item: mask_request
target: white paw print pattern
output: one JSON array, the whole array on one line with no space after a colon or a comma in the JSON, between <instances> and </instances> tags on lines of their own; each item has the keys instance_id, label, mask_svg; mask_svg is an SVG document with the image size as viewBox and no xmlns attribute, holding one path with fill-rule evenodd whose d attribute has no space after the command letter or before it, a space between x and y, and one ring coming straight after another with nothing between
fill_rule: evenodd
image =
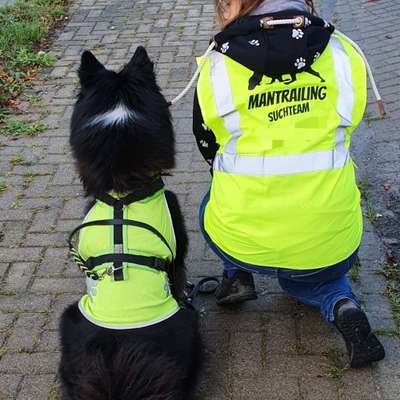
<instances>
[{"instance_id":1,"label":"white paw print pattern","mask_svg":"<svg viewBox=\"0 0 400 400\"><path fill-rule=\"evenodd\" d=\"M222 44L221 48L221 52L225 54L229 49L229 42L225 42L227 43Z\"/></svg>"},{"instance_id":2,"label":"white paw print pattern","mask_svg":"<svg viewBox=\"0 0 400 400\"><path fill-rule=\"evenodd\" d=\"M292 38L295 38L297 40L302 39L304 35L304 32L300 29L293 29L292 34Z\"/></svg>"},{"instance_id":3,"label":"white paw print pattern","mask_svg":"<svg viewBox=\"0 0 400 400\"><path fill-rule=\"evenodd\" d=\"M203 130L208 131L210 130L208 127L205 123L202 123L202 126Z\"/></svg>"},{"instance_id":4,"label":"white paw print pattern","mask_svg":"<svg viewBox=\"0 0 400 400\"><path fill-rule=\"evenodd\" d=\"M297 61L294 63L295 67L299 70L306 66L306 60L303 58L301 57L295 60Z\"/></svg>"},{"instance_id":5,"label":"white paw print pattern","mask_svg":"<svg viewBox=\"0 0 400 400\"><path fill-rule=\"evenodd\" d=\"M321 55L320 52L316 52L314 56L314 61L313 59L314 63Z\"/></svg>"},{"instance_id":6,"label":"white paw print pattern","mask_svg":"<svg viewBox=\"0 0 400 400\"><path fill-rule=\"evenodd\" d=\"M209 146L208 142L207 142L204 140L200 140L200 143L202 147L208 148Z\"/></svg>"},{"instance_id":7,"label":"white paw print pattern","mask_svg":"<svg viewBox=\"0 0 400 400\"><path fill-rule=\"evenodd\" d=\"M259 40L252 40L248 42L250 45L255 46L260 46Z\"/></svg>"},{"instance_id":8,"label":"white paw print pattern","mask_svg":"<svg viewBox=\"0 0 400 400\"><path fill-rule=\"evenodd\" d=\"M307 17L305 17L304 23L305 27L307 27L311 25L312 24L311 20Z\"/></svg>"}]
</instances>

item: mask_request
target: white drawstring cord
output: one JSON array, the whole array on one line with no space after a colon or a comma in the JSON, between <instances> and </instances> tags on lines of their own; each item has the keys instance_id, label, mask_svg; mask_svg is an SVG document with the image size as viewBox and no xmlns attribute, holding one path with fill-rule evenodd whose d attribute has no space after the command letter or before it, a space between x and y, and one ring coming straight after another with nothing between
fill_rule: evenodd
<instances>
[{"instance_id":1,"label":"white drawstring cord","mask_svg":"<svg viewBox=\"0 0 400 400\"><path fill-rule=\"evenodd\" d=\"M371 68L365 55L360 47L353 41L343 33L336 29L335 31L353 46L364 60L366 67L373 91L377 100L378 108L382 119L386 114L383 101L376 84ZM176 104L179 100L185 96L192 86L196 79L197 79L206 60L206 59L210 53L217 45L214 40L210 45L207 50L201 58L198 67L190 81L180 94L170 101L170 105ZM284 25L297 24L301 22L301 18L296 18L294 19L268 20L263 22L263 24L272 25Z\"/></svg>"},{"instance_id":2,"label":"white drawstring cord","mask_svg":"<svg viewBox=\"0 0 400 400\"><path fill-rule=\"evenodd\" d=\"M217 45L214 40L210 45L207 50L201 58L200 62L191 80L190 81L180 94L170 101L169 104L171 106L177 103L181 99L185 96L192 86L196 79L197 79L206 60L206 59L210 53ZM279 25L298 24L302 22L302 18L295 18L293 19L271 20L263 22L264 24L271 25Z\"/></svg>"},{"instance_id":3,"label":"white drawstring cord","mask_svg":"<svg viewBox=\"0 0 400 400\"><path fill-rule=\"evenodd\" d=\"M190 81L180 94L170 101L170 105L174 105L176 103L182 98L183 98L190 89L193 84L198 77L204 64L206 60L206 59L210 53L216 46L216 42L212 40L212 42L203 56L202 56L196 71Z\"/></svg>"},{"instance_id":4,"label":"white drawstring cord","mask_svg":"<svg viewBox=\"0 0 400 400\"><path fill-rule=\"evenodd\" d=\"M373 75L372 70L364 53L360 47L352 40L343 33L340 31L336 29L335 32L339 34L341 36L353 46L363 59L365 63L368 74L371 84L373 90L377 101L379 112L382 119L386 115L386 111L385 110L383 101L378 89Z\"/></svg>"}]
</instances>

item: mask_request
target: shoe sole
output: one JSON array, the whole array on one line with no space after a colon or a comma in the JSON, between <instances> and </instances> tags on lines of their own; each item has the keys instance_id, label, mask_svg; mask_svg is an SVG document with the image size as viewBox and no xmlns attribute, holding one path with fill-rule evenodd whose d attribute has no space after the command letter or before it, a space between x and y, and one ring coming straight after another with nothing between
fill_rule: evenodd
<instances>
[{"instance_id":1,"label":"shoe sole","mask_svg":"<svg viewBox=\"0 0 400 400\"><path fill-rule=\"evenodd\" d=\"M249 293L232 294L222 298L218 300L217 298L216 302L218 305L237 304L241 303L246 301L255 300L258 298L257 294L254 292L247 292Z\"/></svg>"},{"instance_id":2,"label":"shoe sole","mask_svg":"<svg viewBox=\"0 0 400 400\"><path fill-rule=\"evenodd\" d=\"M344 312L339 321L337 321L336 325L343 336L349 352L350 364L352 368L358 368L366 366L373 362L382 360L385 356L385 351L382 345L376 336L372 333L370 325L366 316L360 309L351 309Z\"/></svg>"}]
</instances>

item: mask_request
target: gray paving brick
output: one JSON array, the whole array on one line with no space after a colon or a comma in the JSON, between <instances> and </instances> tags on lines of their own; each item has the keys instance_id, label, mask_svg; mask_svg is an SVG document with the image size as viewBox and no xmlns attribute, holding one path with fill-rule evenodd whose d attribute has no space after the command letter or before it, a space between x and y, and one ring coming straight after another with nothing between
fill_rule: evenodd
<instances>
[{"instance_id":1,"label":"gray paving brick","mask_svg":"<svg viewBox=\"0 0 400 400\"><path fill-rule=\"evenodd\" d=\"M14 295L0 295L0 310L8 312L22 311L31 312L48 312L51 300L50 296L46 295L33 294L29 293Z\"/></svg>"},{"instance_id":2,"label":"gray paving brick","mask_svg":"<svg viewBox=\"0 0 400 400\"><path fill-rule=\"evenodd\" d=\"M338 392L337 383L333 379L321 377L305 377L300 379L300 392L302 396L301 398L305 400L320 400L322 399L327 400L338 400Z\"/></svg>"},{"instance_id":3,"label":"gray paving brick","mask_svg":"<svg viewBox=\"0 0 400 400\"><path fill-rule=\"evenodd\" d=\"M17 400L47 400L48 398L49 392L55 379L55 374L46 374L44 375L40 375L28 376L24 377L22 382L21 389L18 395Z\"/></svg>"},{"instance_id":4,"label":"gray paving brick","mask_svg":"<svg viewBox=\"0 0 400 400\"><path fill-rule=\"evenodd\" d=\"M3 289L7 291L25 291L35 270L35 263L13 263L9 269L7 276L4 283Z\"/></svg>"},{"instance_id":5,"label":"gray paving brick","mask_svg":"<svg viewBox=\"0 0 400 400\"><path fill-rule=\"evenodd\" d=\"M7 400L15 398L16 394L17 394L19 385L23 378L21 375L9 374L2 374L1 372L0 377L0 400Z\"/></svg>"},{"instance_id":6,"label":"gray paving brick","mask_svg":"<svg viewBox=\"0 0 400 400\"><path fill-rule=\"evenodd\" d=\"M36 346L40 336L41 328L44 324L46 317L44 314L37 313L33 314L23 313L18 318L14 325L12 333L9 336L6 342L6 347L12 350L19 351L32 352Z\"/></svg>"},{"instance_id":7,"label":"gray paving brick","mask_svg":"<svg viewBox=\"0 0 400 400\"><path fill-rule=\"evenodd\" d=\"M3 356L0 361L0 372L31 375L44 374L51 374L56 371L59 360L59 353L54 353L45 352L43 353L8 353Z\"/></svg>"},{"instance_id":8,"label":"gray paving brick","mask_svg":"<svg viewBox=\"0 0 400 400\"><path fill-rule=\"evenodd\" d=\"M272 400L298 400L300 397L299 386L296 378L290 377L283 378L284 382L281 381L282 377L274 377L271 379L267 379L261 374L258 375L237 380L234 380L232 384L232 400L239 400L246 399L263 400L267 399Z\"/></svg>"}]
</instances>

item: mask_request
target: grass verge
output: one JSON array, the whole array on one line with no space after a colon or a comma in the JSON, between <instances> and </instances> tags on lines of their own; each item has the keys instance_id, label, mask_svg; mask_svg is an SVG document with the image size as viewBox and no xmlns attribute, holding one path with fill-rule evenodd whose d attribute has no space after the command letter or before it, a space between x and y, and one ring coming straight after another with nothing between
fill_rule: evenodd
<instances>
[{"instance_id":1,"label":"grass verge","mask_svg":"<svg viewBox=\"0 0 400 400\"><path fill-rule=\"evenodd\" d=\"M14 5L0 7L0 123L15 105L14 98L35 78L38 68L42 66L50 66L53 62L53 58L48 52L40 50L53 27L64 18L69 0L18 0Z\"/></svg>"}]
</instances>

